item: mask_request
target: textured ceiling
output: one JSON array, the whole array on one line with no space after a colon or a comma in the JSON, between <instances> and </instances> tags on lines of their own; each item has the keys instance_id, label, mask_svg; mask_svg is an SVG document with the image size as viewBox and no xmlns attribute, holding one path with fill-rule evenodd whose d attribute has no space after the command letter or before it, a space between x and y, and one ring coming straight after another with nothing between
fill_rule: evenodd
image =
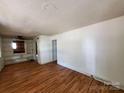
<instances>
[{"instance_id":1,"label":"textured ceiling","mask_svg":"<svg viewBox=\"0 0 124 93\"><path fill-rule=\"evenodd\" d=\"M124 0L0 0L0 33L4 35L16 35L31 36L35 36L41 34L46 35L50 35L55 34L74 29L92 24L116 17L124 15Z\"/></svg>"}]
</instances>

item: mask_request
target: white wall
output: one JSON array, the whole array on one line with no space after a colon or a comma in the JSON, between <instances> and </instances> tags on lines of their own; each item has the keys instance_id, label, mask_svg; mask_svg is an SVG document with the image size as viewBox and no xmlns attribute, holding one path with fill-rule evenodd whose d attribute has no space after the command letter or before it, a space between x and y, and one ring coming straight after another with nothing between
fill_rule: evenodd
<instances>
[{"instance_id":1,"label":"white wall","mask_svg":"<svg viewBox=\"0 0 124 93\"><path fill-rule=\"evenodd\" d=\"M43 35L39 36L37 40L38 46L38 61L40 64L44 64L52 61L52 55L51 57L52 47L52 42L49 36L41 36Z\"/></svg>"},{"instance_id":2,"label":"white wall","mask_svg":"<svg viewBox=\"0 0 124 93\"><path fill-rule=\"evenodd\" d=\"M13 52L12 45L11 47L12 41L15 39L12 38L2 37L2 51L5 63L6 64L10 64L17 63L29 60L34 58L35 52L34 41L32 40L25 40L25 53L18 53L14 54Z\"/></svg>"},{"instance_id":3,"label":"white wall","mask_svg":"<svg viewBox=\"0 0 124 93\"><path fill-rule=\"evenodd\" d=\"M92 25L82 28L71 31L56 35L51 37L53 39L57 39L58 53L57 51L58 60L58 64L59 64L72 69L78 71L82 73L88 74L92 74L93 75L109 81L118 82L120 82L121 85L124 85L124 41L124 16L121 17L103 22L96 24Z\"/></svg>"}]
</instances>

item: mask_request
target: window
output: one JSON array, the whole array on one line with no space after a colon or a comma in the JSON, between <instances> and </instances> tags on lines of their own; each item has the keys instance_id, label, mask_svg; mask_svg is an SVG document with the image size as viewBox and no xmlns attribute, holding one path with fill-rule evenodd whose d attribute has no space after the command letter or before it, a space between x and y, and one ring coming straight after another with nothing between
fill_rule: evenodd
<instances>
[{"instance_id":1,"label":"window","mask_svg":"<svg viewBox=\"0 0 124 93\"><path fill-rule=\"evenodd\" d=\"M14 41L12 44L12 48L15 49L17 49L17 45Z\"/></svg>"},{"instance_id":2,"label":"window","mask_svg":"<svg viewBox=\"0 0 124 93\"><path fill-rule=\"evenodd\" d=\"M24 41L13 41L12 44L13 53L25 53L25 48Z\"/></svg>"}]
</instances>

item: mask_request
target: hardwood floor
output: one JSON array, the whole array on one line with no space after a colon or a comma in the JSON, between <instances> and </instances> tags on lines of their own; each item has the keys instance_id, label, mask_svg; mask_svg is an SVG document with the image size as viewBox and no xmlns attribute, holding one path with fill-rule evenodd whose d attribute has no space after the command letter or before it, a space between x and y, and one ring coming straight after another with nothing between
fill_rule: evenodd
<instances>
[{"instance_id":1,"label":"hardwood floor","mask_svg":"<svg viewBox=\"0 0 124 93\"><path fill-rule=\"evenodd\" d=\"M104 86L104 84L95 80L84 75L74 71L58 65L54 63L50 63L45 65L40 65L35 62L23 62L25 63L21 63L7 66L5 68L1 73L0 71L0 93L124 93L124 91L118 90L110 90L110 86Z\"/></svg>"}]
</instances>

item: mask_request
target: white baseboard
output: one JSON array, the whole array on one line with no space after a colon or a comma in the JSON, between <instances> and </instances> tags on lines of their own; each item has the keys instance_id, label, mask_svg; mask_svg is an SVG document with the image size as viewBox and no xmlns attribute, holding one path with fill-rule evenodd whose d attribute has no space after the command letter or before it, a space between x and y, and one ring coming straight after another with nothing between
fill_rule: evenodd
<instances>
[{"instance_id":1,"label":"white baseboard","mask_svg":"<svg viewBox=\"0 0 124 93\"><path fill-rule=\"evenodd\" d=\"M89 73L80 71L81 70L78 70L73 67L66 64L60 64L59 62L59 65L63 66L72 70L76 71L85 75L89 77L94 78L94 79L103 83L106 85L110 85L116 88L124 90L124 85L122 85L118 82L113 81L109 81L105 79L101 78L98 76L93 75ZM116 85L117 83L118 85ZM121 85L119 85L119 84L120 84Z\"/></svg>"},{"instance_id":2,"label":"white baseboard","mask_svg":"<svg viewBox=\"0 0 124 93\"><path fill-rule=\"evenodd\" d=\"M73 67L66 64L67 65L58 63L58 65L60 65L70 69L76 71L85 75L89 77L92 77L92 74L85 72L81 72L83 71L78 70Z\"/></svg>"},{"instance_id":3,"label":"white baseboard","mask_svg":"<svg viewBox=\"0 0 124 93\"><path fill-rule=\"evenodd\" d=\"M111 81L101 78L97 76L93 76L94 79L103 83L107 85L110 85L118 89L120 89L124 90L124 85L121 85L121 83L116 81Z\"/></svg>"}]
</instances>

